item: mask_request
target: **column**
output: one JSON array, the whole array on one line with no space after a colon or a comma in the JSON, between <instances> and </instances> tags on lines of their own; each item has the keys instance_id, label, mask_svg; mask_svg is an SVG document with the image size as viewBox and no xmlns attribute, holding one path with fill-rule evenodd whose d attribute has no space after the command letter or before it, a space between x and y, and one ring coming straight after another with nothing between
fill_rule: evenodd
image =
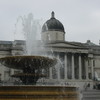
<instances>
[{"instance_id":1,"label":"column","mask_svg":"<svg viewBox=\"0 0 100 100\"><path fill-rule=\"evenodd\" d=\"M65 79L67 79L67 53L65 53L65 71L64 69L65 73Z\"/></svg>"},{"instance_id":2,"label":"column","mask_svg":"<svg viewBox=\"0 0 100 100\"><path fill-rule=\"evenodd\" d=\"M86 80L88 80L89 79L88 74L88 63L85 59L85 63L86 71Z\"/></svg>"},{"instance_id":3,"label":"column","mask_svg":"<svg viewBox=\"0 0 100 100\"><path fill-rule=\"evenodd\" d=\"M51 80L52 78L52 67L50 67L49 72L49 76Z\"/></svg>"},{"instance_id":4,"label":"column","mask_svg":"<svg viewBox=\"0 0 100 100\"><path fill-rule=\"evenodd\" d=\"M58 77L57 77L59 81L60 79L60 62L59 53L57 56L58 61L57 68L57 73Z\"/></svg>"},{"instance_id":5,"label":"column","mask_svg":"<svg viewBox=\"0 0 100 100\"><path fill-rule=\"evenodd\" d=\"M90 71L91 75L91 79L95 78L94 77L94 73L93 60L93 54L89 54L88 56L90 64L91 70Z\"/></svg>"},{"instance_id":6,"label":"column","mask_svg":"<svg viewBox=\"0 0 100 100\"><path fill-rule=\"evenodd\" d=\"M72 79L76 78L73 76L75 76L74 69L75 71L74 66L74 54L72 54Z\"/></svg>"},{"instance_id":7,"label":"column","mask_svg":"<svg viewBox=\"0 0 100 100\"><path fill-rule=\"evenodd\" d=\"M81 73L82 75L82 70L81 59L81 54L79 54L79 79L82 79Z\"/></svg>"},{"instance_id":8,"label":"column","mask_svg":"<svg viewBox=\"0 0 100 100\"><path fill-rule=\"evenodd\" d=\"M94 72L93 63L93 59L91 58L90 62L91 60L91 74L93 80L94 77Z\"/></svg>"}]
</instances>

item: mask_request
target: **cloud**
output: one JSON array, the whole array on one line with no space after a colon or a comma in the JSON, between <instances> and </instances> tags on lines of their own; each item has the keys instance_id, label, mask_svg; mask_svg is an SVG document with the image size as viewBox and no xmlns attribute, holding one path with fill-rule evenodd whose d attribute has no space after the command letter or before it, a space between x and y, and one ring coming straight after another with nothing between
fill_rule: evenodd
<instances>
[{"instance_id":1,"label":"cloud","mask_svg":"<svg viewBox=\"0 0 100 100\"><path fill-rule=\"evenodd\" d=\"M42 18L44 22L49 19L51 15L50 16L51 11L55 11L55 17L62 22L65 28L66 34L66 39L70 41L86 41L87 39L91 39L95 41L97 41L98 38L99 40L100 34L100 28L99 30L100 24L100 0L41 0L43 1L37 0L0 0L0 34L0 39L4 39L9 37L9 39L10 41L13 37L14 28L14 24L15 24L18 17L19 16L23 16L29 14L30 12L34 14L35 19L40 19ZM97 43L99 42L94 42ZM97 36L97 40L96 38ZM12 35L9 35L10 34Z\"/></svg>"}]
</instances>

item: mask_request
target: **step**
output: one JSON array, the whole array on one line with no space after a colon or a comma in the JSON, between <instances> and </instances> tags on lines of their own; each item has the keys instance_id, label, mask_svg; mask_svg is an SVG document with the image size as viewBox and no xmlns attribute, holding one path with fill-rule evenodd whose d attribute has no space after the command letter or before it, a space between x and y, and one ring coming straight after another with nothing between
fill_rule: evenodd
<instances>
[{"instance_id":1,"label":"step","mask_svg":"<svg viewBox=\"0 0 100 100\"><path fill-rule=\"evenodd\" d=\"M84 98L81 100L100 100L100 98Z\"/></svg>"},{"instance_id":2,"label":"step","mask_svg":"<svg viewBox=\"0 0 100 100\"><path fill-rule=\"evenodd\" d=\"M100 100L100 90L86 90L88 91L83 91L82 95L83 93L83 97L82 100Z\"/></svg>"}]
</instances>

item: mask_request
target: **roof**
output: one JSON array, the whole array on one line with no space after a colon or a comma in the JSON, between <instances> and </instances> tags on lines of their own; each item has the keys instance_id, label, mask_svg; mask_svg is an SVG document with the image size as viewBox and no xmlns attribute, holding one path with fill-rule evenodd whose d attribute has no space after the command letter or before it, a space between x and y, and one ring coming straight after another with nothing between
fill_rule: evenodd
<instances>
[{"instance_id":1,"label":"roof","mask_svg":"<svg viewBox=\"0 0 100 100\"><path fill-rule=\"evenodd\" d=\"M0 44L12 44L12 41L0 41Z\"/></svg>"},{"instance_id":2,"label":"roof","mask_svg":"<svg viewBox=\"0 0 100 100\"><path fill-rule=\"evenodd\" d=\"M60 31L65 33L64 27L62 23L58 20L55 18L54 13L53 11L51 14L51 18L45 22L42 28L42 32L49 31Z\"/></svg>"}]
</instances>

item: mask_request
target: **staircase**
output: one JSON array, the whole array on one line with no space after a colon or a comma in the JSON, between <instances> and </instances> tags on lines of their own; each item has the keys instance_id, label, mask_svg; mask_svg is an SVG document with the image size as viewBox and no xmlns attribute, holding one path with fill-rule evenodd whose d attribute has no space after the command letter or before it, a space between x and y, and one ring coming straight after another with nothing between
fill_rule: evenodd
<instances>
[{"instance_id":1,"label":"staircase","mask_svg":"<svg viewBox=\"0 0 100 100\"><path fill-rule=\"evenodd\" d=\"M82 100L100 100L100 90L87 90L83 91L83 96Z\"/></svg>"}]
</instances>

